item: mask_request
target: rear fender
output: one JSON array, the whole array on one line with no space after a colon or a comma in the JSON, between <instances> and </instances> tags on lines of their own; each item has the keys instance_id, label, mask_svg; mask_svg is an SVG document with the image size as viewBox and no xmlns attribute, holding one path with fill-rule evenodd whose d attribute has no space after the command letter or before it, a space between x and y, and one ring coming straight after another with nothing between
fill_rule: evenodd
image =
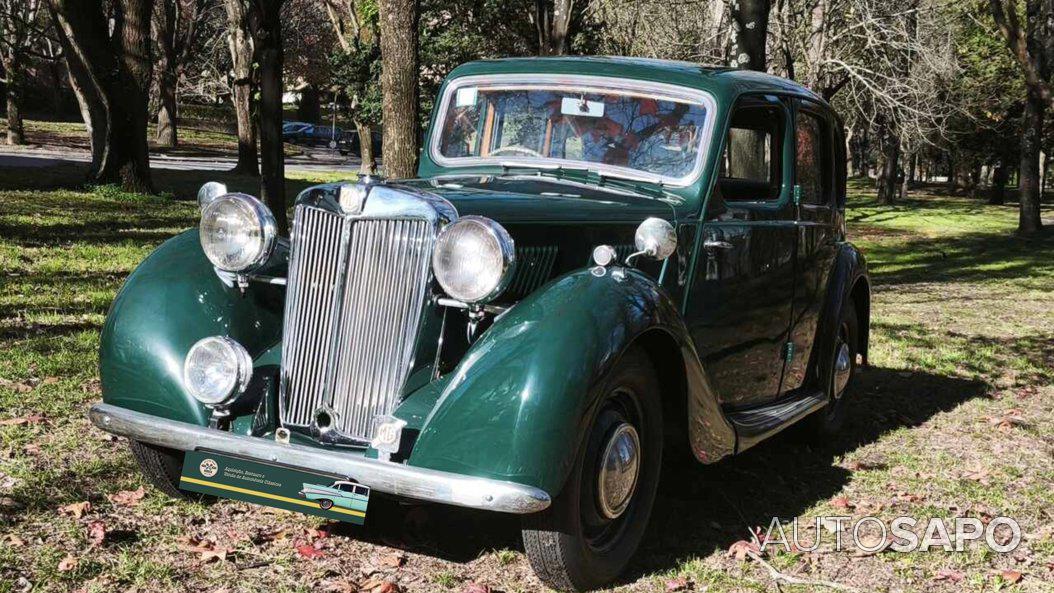
<instances>
[{"instance_id":1,"label":"rear fender","mask_svg":"<svg viewBox=\"0 0 1054 593\"><path fill-rule=\"evenodd\" d=\"M717 407L676 306L652 279L634 270L614 268L597 275L591 270L580 270L558 278L505 313L478 339L452 373L424 423L409 460L411 465L532 485L554 494L562 488L587 429L589 414L599 395L594 386L641 335L661 332L676 344L684 356L688 395L663 393L663 397L682 397L679 409L686 417L685 402L693 417L688 428L698 455L715 459L733 452L734 434Z\"/></svg>"},{"instance_id":2,"label":"rear fender","mask_svg":"<svg viewBox=\"0 0 1054 593\"><path fill-rule=\"evenodd\" d=\"M828 284L821 316L817 327L815 341L816 347L813 348L809 365L810 370L821 363L837 334L839 322L846 306L853 303L855 297L864 300L857 309L859 335L858 351L867 361L870 303L870 285L866 261L861 252L851 243L842 243L828 278ZM825 378L830 369L820 368L820 376Z\"/></svg>"}]
</instances>

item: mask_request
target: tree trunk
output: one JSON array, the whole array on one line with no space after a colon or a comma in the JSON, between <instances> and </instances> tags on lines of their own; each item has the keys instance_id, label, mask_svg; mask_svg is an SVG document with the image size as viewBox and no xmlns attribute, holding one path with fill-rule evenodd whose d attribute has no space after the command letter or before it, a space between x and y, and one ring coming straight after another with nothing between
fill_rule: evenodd
<instances>
[{"instance_id":1,"label":"tree trunk","mask_svg":"<svg viewBox=\"0 0 1054 593\"><path fill-rule=\"evenodd\" d=\"M175 40L177 21L176 0L160 0L155 21L155 36L159 50L158 63L158 72L159 109L157 116L157 131L156 141L158 145L171 148L176 147L178 143L177 124L177 106L178 60L176 55Z\"/></svg>"},{"instance_id":2,"label":"tree trunk","mask_svg":"<svg viewBox=\"0 0 1054 593\"><path fill-rule=\"evenodd\" d=\"M995 168L992 177L992 187L988 203L992 205L1003 205L1005 202L1005 191L1009 176L1007 168L1004 163L1000 162Z\"/></svg>"},{"instance_id":3,"label":"tree trunk","mask_svg":"<svg viewBox=\"0 0 1054 593\"><path fill-rule=\"evenodd\" d=\"M534 21L538 38L539 55L562 55L567 54L570 46L572 15L574 0L553 0L551 6L549 0L535 0Z\"/></svg>"},{"instance_id":4,"label":"tree trunk","mask_svg":"<svg viewBox=\"0 0 1054 593\"><path fill-rule=\"evenodd\" d=\"M107 157L106 143L108 135L109 115L94 79L82 60L81 54L75 52L66 32L65 23L56 11L52 11L52 18L56 24L55 31L65 54L69 81L78 103L82 119L85 124L90 144L91 160L87 177L91 180L96 178Z\"/></svg>"},{"instance_id":5,"label":"tree trunk","mask_svg":"<svg viewBox=\"0 0 1054 593\"><path fill-rule=\"evenodd\" d=\"M371 175L376 172L376 159L373 151L372 140L372 127L367 123L356 119L355 124L359 138L361 162L360 167L360 173Z\"/></svg>"},{"instance_id":6,"label":"tree trunk","mask_svg":"<svg viewBox=\"0 0 1054 593\"><path fill-rule=\"evenodd\" d=\"M1018 234L1030 234L1038 232L1042 226L1040 215L1039 158L1041 145L1045 104L1039 94L1033 90L1029 90L1023 115L1020 162L1019 203L1020 204Z\"/></svg>"},{"instance_id":7,"label":"tree trunk","mask_svg":"<svg viewBox=\"0 0 1054 593\"><path fill-rule=\"evenodd\" d=\"M878 180L878 198L880 203L884 205L892 205L897 191L897 179L900 150L899 142L887 132L883 148L883 159L881 171Z\"/></svg>"},{"instance_id":8,"label":"tree trunk","mask_svg":"<svg viewBox=\"0 0 1054 593\"><path fill-rule=\"evenodd\" d=\"M321 114L320 93L318 89L315 85L306 85L300 92L300 98L298 102L297 113L297 117L300 121L312 123L318 123L321 119Z\"/></svg>"},{"instance_id":9,"label":"tree trunk","mask_svg":"<svg viewBox=\"0 0 1054 593\"><path fill-rule=\"evenodd\" d=\"M21 85L16 83L10 83L16 77L9 73L8 78L6 105L7 113L7 130L6 141L8 145L21 145L26 143L22 115L21 112Z\"/></svg>"},{"instance_id":10,"label":"tree trunk","mask_svg":"<svg viewBox=\"0 0 1054 593\"><path fill-rule=\"evenodd\" d=\"M118 101L122 106L115 133L110 136L128 153L117 171L122 185L126 190L147 193L153 192L149 163L149 151L147 138L149 113L149 93L152 77L151 34L151 21L153 10L153 0L121 0L123 26L117 29L121 63L122 67L118 92Z\"/></svg>"},{"instance_id":11,"label":"tree trunk","mask_svg":"<svg viewBox=\"0 0 1054 593\"><path fill-rule=\"evenodd\" d=\"M382 109L383 129L383 158L386 175L395 178L409 178L416 174L418 151L418 30L419 4L417 0L380 0L379 9L382 70L381 78L383 99Z\"/></svg>"},{"instance_id":12,"label":"tree trunk","mask_svg":"<svg viewBox=\"0 0 1054 593\"><path fill-rule=\"evenodd\" d=\"M766 51L767 29L771 4L771 0L740 0L732 3L732 15L735 25L735 38L732 45L729 63L734 66L762 72L766 71Z\"/></svg>"},{"instance_id":13,"label":"tree trunk","mask_svg":"<svg viewBox=\"0 0 1054 593\"><path fill-rule=\"evenodd\" d=\"M232 59L232 68L234 76L232 98L236 113L238 144L238 160L233 172L250 175L260 175L257 151L256 129L252 114L252 83L254 56L254 44L251 36L248 10L242 0L225 0L228 28L228 44Z\"/></svg>"},{"instance_id":14,"label":"tree trunk","mask_svg":"<svg viewBox=\"0 0 1054 593\"><path fill-rule=\"evenodd\" d=\"M153 0L120 0L115 3L112 16L104 14L100 3L91 3L74 0L51 0L50 5L57 24L75 86L80 87L79 97L88 105L93 137L101 133L104 147L99 160L92 163L90 180L99 183L120 182L127 191L152 192L147 141L148 93L152 70L150 39L150 22ZM98 123L106 124L97 128Z\"/></svg>"},{"instance_id":15,"label":"tree trunk","mask_svg":"<svg viewBox=\"0 0 1054 593\"><path fill-rule=\"evenodd\" d=\"M281 12L282 0L255 0L258 24L254 29L254 39L257 47L260 70L260 144L262 165L261 170L261 198L274 215L280 235L288 235L287 207L285 202L284 161L282 134L283 54Z\"/></svg>"}]
</instances>

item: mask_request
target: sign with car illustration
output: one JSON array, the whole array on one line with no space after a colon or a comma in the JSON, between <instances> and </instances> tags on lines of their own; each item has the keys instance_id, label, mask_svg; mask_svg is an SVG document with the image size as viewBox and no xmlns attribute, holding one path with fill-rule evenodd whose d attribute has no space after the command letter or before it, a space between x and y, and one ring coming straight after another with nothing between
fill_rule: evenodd
<instances>
[{"instance_id":1,"label":"sign with car illustration","mask_svg":"<svg viewBox=\"0 0 1054 593\"><path fill-rule=\"evenodd\" d=\"M841 121L825 99L792 81L760 73L646 59L563 57L472 62L454 69L439 92L416 179L388 180L369 177L307 188L297 198L290 237L279 237L271 210L257 198L211 183L200 188L201 225L165 242L132 273L111 307L101 338L100 369L104 401L90 411L95 425L128 439L144 473L165 493L206 492L360 523L371 490L419 503L450 505L521 516L523 547L538 576L555 590L587 590L613 582L638 549L652 510L664 458L682 450L707 464L741 452L793 425L822 441L843 427L857 365L867 363L871 286L864 257L846 236L845 137Z\"/></svg>"},{"instance_id":2,"label":"sign with car illustration","mask_svg":"<svg viewBox=\"0 0 1054 593\"><path fill-rule=\"evenodd\" d=\"M329 519L362 525L365 520L370 492L369 488L351 481L336 479L332 476L295 470L290 468L201 451L186 453L178 489L316 515Z\"/></svg>"}]
</instances>

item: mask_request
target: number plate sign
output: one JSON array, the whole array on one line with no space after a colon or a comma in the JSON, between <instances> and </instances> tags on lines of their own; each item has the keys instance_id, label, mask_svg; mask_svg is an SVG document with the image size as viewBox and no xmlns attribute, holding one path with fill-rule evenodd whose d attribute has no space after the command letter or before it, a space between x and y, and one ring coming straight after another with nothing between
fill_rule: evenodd
<instances>
[{"instance_id":1,"label":"number plate sign","mask_svg":"<svg viewBox=\"0 0 1054 593\"><path fill-rule=\"evenodd\" d=\"M200 451L186 452L179 488L183 490L202 493L294 511L361 525L365 520L370 491L367 487L337 477L298 470Z\"/></svg>"}]
</instances>

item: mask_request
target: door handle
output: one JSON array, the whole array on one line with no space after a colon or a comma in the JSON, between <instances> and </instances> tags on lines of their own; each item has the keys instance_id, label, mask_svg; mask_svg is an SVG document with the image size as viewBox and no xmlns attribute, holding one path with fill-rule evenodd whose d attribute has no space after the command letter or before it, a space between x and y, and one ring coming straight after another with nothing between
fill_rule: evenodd
<instances>
[{"instance_id":1,"label":"door handle","mask_svg":"<svg viewBox=\"0 0 1054 593\"><path fill-rule=\"evenodd\" d=\"M731 249L735 246L731 243L726 241L716 240L705 240L703 245L704 249L709 251L720 250L726 250Z\"/></svg>"}]
</instances>

